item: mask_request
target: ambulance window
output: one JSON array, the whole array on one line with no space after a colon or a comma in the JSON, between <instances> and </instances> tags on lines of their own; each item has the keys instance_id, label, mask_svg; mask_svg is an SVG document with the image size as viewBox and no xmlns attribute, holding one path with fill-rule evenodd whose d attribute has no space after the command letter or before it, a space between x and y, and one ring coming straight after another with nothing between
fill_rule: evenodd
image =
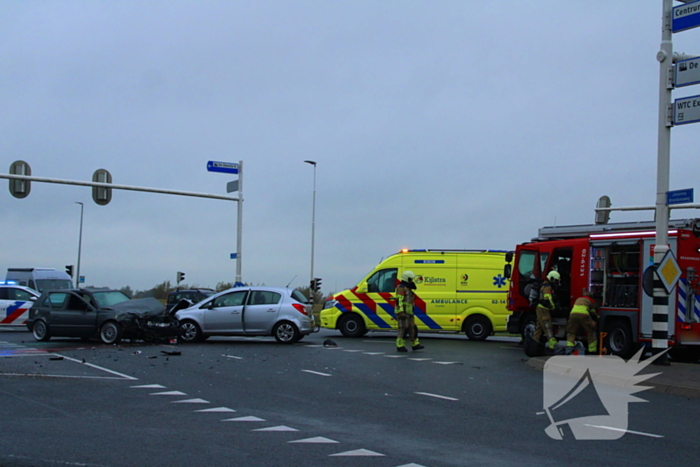
<instances>
[{"instance_id":1,"label":"ambulance window","mask_svg":"<svg viewBox=\"0 0 700 467\"><path fill-rule=\"evenodd\" d=\"M396 286L397 268L387 269L378 271L371 276L367 281L368 287L368 292L373 293L394 293Z\"/></svg>"}]
</instances>

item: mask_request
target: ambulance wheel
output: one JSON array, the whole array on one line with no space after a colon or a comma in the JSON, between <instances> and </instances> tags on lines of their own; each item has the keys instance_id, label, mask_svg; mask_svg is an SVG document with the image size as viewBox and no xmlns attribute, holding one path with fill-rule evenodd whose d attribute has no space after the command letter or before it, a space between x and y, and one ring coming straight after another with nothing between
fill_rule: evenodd
<instances>
[{"instance_id":1,"label":"ambulance wheel","mask_svg":"<svg viewBox=\"0 0 700 467\"><path fill-rule=\"evenodd\" d=\"M480 315L469 317L464 325L464 330L467 337L471 340L484 341L492 332L492 326L489 319Z\"/></svg>"},{"instance_id":2,"label":"ambulance wheel","mask_svg":"<svg viewBox=\"0 0 700 467\"><path fill-rule=\"evenodd\" d=\"M629 322L621 320L616 320L611 323L607 330L606 344L606 348L613 354L626 359L630 358L634 354L635 346L633 340L632 330Z\"/></svg>"},{"instance_id":3,"label":"ambulance wheel","mask_svg":"<svg viewBox=\"0 0 700 467\"><path fill-rule=\"evenodd\" d=\"M339 323L338 328L345 337L360 337L366 334L367 331L363 320L358 315L353 313L343 317Z\"/></svg>"},{"instance_id":4,"label":"ambulance wheel","mask_svg":"<svg viewBox=\"0 0 700 467\"><path fill-rule=\"evenodd\" d=\"M50 331L44 320L39 320L34 323L32 327L32 331L34 338L38 341L48 341L51 337Z\"/></svg>"}]
</instances>

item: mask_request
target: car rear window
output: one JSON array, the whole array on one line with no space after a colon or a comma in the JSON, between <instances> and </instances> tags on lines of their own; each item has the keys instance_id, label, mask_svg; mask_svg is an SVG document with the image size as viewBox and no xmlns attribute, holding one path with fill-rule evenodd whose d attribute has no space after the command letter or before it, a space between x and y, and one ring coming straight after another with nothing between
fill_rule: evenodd
<instances>
[{"instance_id":1,"label":"car rear window","mask_svg":"<svg viewBox=\"0 0 700 467\"><path fill-rule=\"evenodd\" d=\"M309 301L303 293L298 290L294 289L296 290L293 290L291 295L293 299L301 303L307 304L310 302Z\"/></svg>"}]
</instances>

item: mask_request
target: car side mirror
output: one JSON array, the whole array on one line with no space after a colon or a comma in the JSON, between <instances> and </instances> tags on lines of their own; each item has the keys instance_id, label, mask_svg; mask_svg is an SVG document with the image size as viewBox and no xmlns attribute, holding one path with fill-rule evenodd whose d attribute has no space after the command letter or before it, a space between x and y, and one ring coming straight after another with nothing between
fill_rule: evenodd
<instances>
[{"instance_id":1,"label":"car side mirror","mask_svg":"<svg viewBox=\"0 0 700 467\"><path fill-rule=\"evenodd\" d=\"M362 282L357 286L356 291L358 293L367 293L368 291L368 286L366 282Z\"/></svg>"}]
</instances>

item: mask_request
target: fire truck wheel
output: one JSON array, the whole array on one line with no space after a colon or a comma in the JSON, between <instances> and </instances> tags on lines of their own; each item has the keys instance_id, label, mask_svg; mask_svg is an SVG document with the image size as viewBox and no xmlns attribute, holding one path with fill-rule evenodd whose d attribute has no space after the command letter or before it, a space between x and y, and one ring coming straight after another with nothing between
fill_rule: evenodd
<instances>
[{"instance_id":1,"label":"fire truck wheel","mask_svg":"<svg viewBox=\"0 0 700 467\"><path fill-rule=\"evenodd\" d=\"M535 317L529 314L524 317L523 322L521 328L521 337L524 343L528 335L532 335L536 328L536 321Z\"/></svg>"},{"instance_id":2,"label":"fire truck wheel","mask_svg":"<svg viewBox=\"0 0 700 467\"><path fill-rule=\"evenodd\" d=\"M633 355L635 348L633 340L632 330L629 322L621 320L616 320L611 323L607 329L606 348L613 354L621 357L627 359Z\"/></svg>"},{"instance_id":3,"label":"fire truck wheel","mask_svg":"<svg viewBox=\"0 0 700 467\"><path fill-rule=\"evenodd\" d=\"M464 326L464 330L469 339L481 341L486 339L492 332L492 326L489 319L481 315L477 315L467 319Z\"/></svg>"},{"instance_id":4,"label":"fire truck wheel","mask_svg":"<svg viewBox=\"0 0 700 467\"><path fill-rule=\"evenodd\" d=\"M360 337L364 335L367 331L364 323L362 319L356 314L352 313L342 318L338 325L338 327L342 334L346 337Z\"/></svg>"}]
</instances>

